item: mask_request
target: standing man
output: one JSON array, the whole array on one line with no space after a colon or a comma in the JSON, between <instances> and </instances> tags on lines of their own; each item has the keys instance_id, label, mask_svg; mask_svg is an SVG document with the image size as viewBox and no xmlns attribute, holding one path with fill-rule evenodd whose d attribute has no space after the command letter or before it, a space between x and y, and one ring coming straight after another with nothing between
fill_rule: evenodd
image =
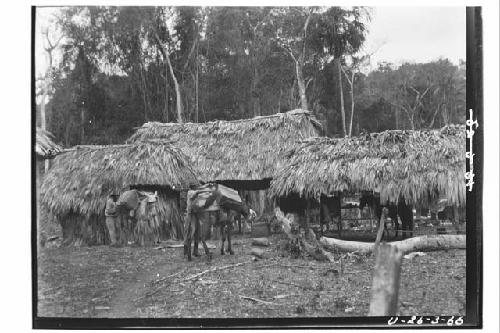
<instances>
[{"instance_id":1,"label":"standing man","mask_svg":"<svg viewBox=\"0 0 500 333\"><path fill-rule=\"evenodd\" d=\"M117 213L116 208L118 196L116 193L111 193L108 197L105 210L106 224L110 236L111 246L116 246L117 244L116 224L117 220Z\"/></svg>"}]
</instances>

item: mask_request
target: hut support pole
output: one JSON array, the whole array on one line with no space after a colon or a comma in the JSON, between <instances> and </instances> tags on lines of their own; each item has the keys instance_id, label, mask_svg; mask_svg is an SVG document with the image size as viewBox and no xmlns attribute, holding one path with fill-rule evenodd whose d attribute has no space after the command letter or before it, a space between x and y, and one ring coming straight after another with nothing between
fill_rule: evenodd
<instances>
[{"instance_id":1,"label":"hut support pole","mask_svg":"<svg viewBox=\"0 0 500 333\"><path fill-rule=\"evenodd\" d=\"M338 215L339 213L338 222L338 230L339 238L341 237L342 231L342 197L340 193L339 192L337 197L338 199Z\"/></svg>"},{"instance_id":2,"label":"hut support pole","mask_svg":"<svg viewBox=\"0 0 500 333\"><path fill-rule=\"evenodd\" d=\"M369 310L369 316L391 316L396 315L397 309L399 286L401 266L402 254L396 246L392 246L388 244L382 244L378 250L375 267L373 275L372 289L372 293Z\"/></svg>"},{"instance_id":3,"label":"hut support pole","mask_svg":"<svg viewBox=\"0 0 500 333\"><path fill-rule=\"evenodd\" d=\"M306 199L306 215L304 229L305 227L305 233L308 234L309 232L309 227L311 224L311 220L310 222L311 216L311 210L310 203L310 199Z\"/></svg>"},{"instance_id":4,"label":"hut support pole","mask_svg":"<svg viewBox=\"0 0 500 333\"><path fill-rule=\"evenodd\" d=\"M370 232L373 232L374 225L373 220L373 211L371 205L369 207L370 224Z\"/></svg>"},{"instance_id":5,"label":"hut support pole","mask_svg":"<svg viewBox=\"0 0 500 333\"><path fill-rule=\"evenodd\" d=\"M324 235L323 228L325 221L324 207L324 203L322 198L321 196L319 201L320 203L320 212L319 216L320 222L319 220L320 228L320 235L322 236Z\"/></svg>"},{"instance_id":6,"label":"hut support pole","mask_svg":"<svg viewBox=\"0 0 500 333\"><path fill-rule=\"evenodd\" d=\"M458 205L453 205L453 225L457 225L459 221L459 210L457 206Z\"/></svg>"}]
</instances>

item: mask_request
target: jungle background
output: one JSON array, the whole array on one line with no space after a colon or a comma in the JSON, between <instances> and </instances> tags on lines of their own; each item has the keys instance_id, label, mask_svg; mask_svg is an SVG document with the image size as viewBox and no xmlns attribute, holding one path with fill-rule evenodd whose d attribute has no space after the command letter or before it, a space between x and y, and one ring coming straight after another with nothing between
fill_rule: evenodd
<instances>
[{"instance_id":1,"label":"jungle background","mask_svg":"<svg viewBox=\"0 0 500 333\"><path fill-rule=\"evenodd\" d=\"M454 63L444 57L426 63L406 62L398 64L386 62L372 63L371 58L383 44L370 49L364 46L373 12L370 8L358 7L60 7L50 17L51 24L36 32L42 36L44 54L35 54L48 59L47 69L36 77L37 110L36 123L54 134L56 141L67 147L80 144L106 144L121 143L132 134L134 128L148 121L173 122L200 122L238 119L284 112L297 108L309 109L322 122L327 136L336 137L351 136L390 129L412 129L435 128L465 121L465 62Z\"/></svg>"}]
</instances>

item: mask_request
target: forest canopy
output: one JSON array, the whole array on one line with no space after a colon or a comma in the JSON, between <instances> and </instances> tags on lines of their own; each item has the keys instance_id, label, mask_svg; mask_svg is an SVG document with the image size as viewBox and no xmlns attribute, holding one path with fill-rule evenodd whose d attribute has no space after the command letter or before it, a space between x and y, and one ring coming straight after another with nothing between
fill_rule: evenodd
<instances>
[{"instance_id":1,"label":"forest canopy","mask_svg":"<svg viewBox=\"0 0 500 333\"><path fill-rule=\"evenodd\" d=\"M377 50L366 50L365 41L370 26L371 10L365 7L61 7L56 11L51 28L61 36L52 40L46 32L50 64L45 75L37 78L37 94L42 102L37 105L37 123L54 134L55 141L67 147L79 144L105 144L122 143L132 134L134 129L146 122L205 122L215 120L231 120L278 113L300 108L310 110L322 123L328 136L343 137L394 129L426 129L464 122L465 94L465 62L456 65L445 58L426 63L370 64L370 55ZM57 48L62 54L62 62L52 64L52 52Z\"/></svg>"}]
</instances>

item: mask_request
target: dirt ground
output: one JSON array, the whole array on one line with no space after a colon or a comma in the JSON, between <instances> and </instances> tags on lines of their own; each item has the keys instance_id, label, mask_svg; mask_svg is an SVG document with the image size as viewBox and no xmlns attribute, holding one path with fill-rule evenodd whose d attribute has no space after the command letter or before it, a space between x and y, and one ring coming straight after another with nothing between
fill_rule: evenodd
<instances>
[{"instance_id":1,"label":"dirt ground","mask_svg":"<svg viewBox=\"0 0 500 333\"><path fill-rule=\"evenodd\" d=\"M112 318L163 317L230 318L261 317L323 317L366 316L370 299L371 277L374 261L371 257L344 254L335 256L340 262L335 264L315 261L311 259L292 259L281 250L279 236L272 236L270 247L265 248L268 259L252 260L250 238L237 237L233 242L235 255L220 255L219 248L212 250L214 254L211 261L204 255L187 262L183 257L182 248L154 248L97 246L76 248L42 248L38 254L38 317L107 317ZM403 259L398 315L465 315L465 250L450 250L430 253L410 259ZM194 275L212 269L198 277Z\"/></svg>"}]
</instances>

